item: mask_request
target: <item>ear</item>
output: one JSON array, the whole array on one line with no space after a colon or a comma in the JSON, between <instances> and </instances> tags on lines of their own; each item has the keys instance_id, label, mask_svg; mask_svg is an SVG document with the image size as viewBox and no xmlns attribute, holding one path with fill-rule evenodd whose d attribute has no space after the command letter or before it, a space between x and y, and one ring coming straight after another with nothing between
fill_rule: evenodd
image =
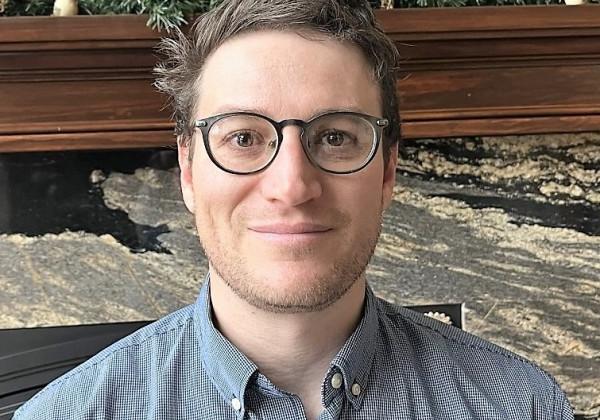
<instances>
[{"instance_id":1,"label":"ear","mask_svg":"<svg viewBox=\"0 0 600 420\"><path fill-rule=\"evenodd\" d=\"M178 138L178 159L180 171L180 181L182 192L184 202L188 210L193 214L195 210L194 193L192 170L193 162L190 158L191 149L193 146L193 142L184 143L181 138Z\"/></svg>"},{"instance_id":2,"label":"ear","mask_svg":"<svg viewBox=\"0 0 600 420\"><path fill-rule=\"evenodd\" d=\"M390 149L389 159L386 166L384 170L383 184L382 195L382 209L385 210L388 208L392 200L396 177L396 171L398 159L398 143L395 143Z\"/></svg>"}]
</instances>

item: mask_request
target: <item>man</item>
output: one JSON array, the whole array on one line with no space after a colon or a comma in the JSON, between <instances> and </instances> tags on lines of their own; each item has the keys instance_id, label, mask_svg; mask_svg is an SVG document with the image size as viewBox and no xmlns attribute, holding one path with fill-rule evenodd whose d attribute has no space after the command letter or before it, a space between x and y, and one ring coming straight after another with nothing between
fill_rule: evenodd
<instances>
[{"instance_id":1,"label":"man","mask_svg":"<svg viewBox=\"0 0 600 420\"><path fill-rule=\"evenodd\" d=\"M363 2L334 0L244 0L227 2L199 19L190 38L166 41L162 47L169 59L158 68L159 88L173 97L178 132L182 190L185 204L195 216L199 237L209 261L209 273L196 304L174 313L111 346L43 390L17 413L16 419L440 419L572 419L571 407L553 379L534 365L509 352L452 327L375 298L365 280L365 270L379 236L383 211L391 203L397 157L398 123L394 72L399 59L393 45L374 24L372 13Z\"/></svg>"}]
</instances>

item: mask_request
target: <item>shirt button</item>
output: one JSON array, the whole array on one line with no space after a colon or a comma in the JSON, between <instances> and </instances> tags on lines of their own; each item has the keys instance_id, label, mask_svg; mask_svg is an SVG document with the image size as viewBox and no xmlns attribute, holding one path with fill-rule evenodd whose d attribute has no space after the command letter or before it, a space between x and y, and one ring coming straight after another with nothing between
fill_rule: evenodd
<instances>
[{"instance_id":1,"label":"shirt button","mask_svg":"<svg viewBox=\"0 0 600 420\"><path fill-rule=\"evenodd\" d=\"M341 374L340 373L336 373L332 376L331 381L331 385L334 389L338 389L342 386L343 380L343 378Z\"/></svg>"},{"instance_id":2,"label":"shirt button","mask_svg":"<svg viewBox=\"0 0 600 420\"><path fill-rule=\"evenodd\" d=\"M239 411L241 408L241 403L239 399L238 398L234 398L231 400L231 404L233 408L235 411Z\"/></svg>"},{"instance_id":3,"label":"shirt button","mask_svg":"<svg viewBox=\"0 0 600 420\"><path fill-rule=\"evenodd\" d=\"M351 388L351 391L354 396L358 396L361 392L361 388L359 384L358 383L354 383Z\"/></svg>"}]
</instances>

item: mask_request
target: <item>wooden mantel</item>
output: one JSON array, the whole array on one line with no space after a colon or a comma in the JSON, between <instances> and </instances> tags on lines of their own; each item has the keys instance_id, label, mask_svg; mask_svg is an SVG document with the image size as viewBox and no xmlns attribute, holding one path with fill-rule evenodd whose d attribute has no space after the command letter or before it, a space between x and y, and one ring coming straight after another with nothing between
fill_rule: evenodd
<instances>
[{"instance_id":1,"label":"wooden mantel","mask_svg":"<svg viewBox=\"0 0 600 420\"><path fill-rule=\"evenodd\" d=\"M173 142L172 128L163 98L154 91L151 70L156 60L153 51L160 35L144 25L148 16L76 16L72 17L30 17L0 18L0 151L17 151L121 148L159 146Z\"/></svg>"},{"instance_id":2,"label":"wooden mantel","mask_svg":"<svg viewBox=\"0 0 600 420\"><path fill-rule=\"evenodd\" d=\"M600 131L600 5L580 6L529 6L395 10L378 15L383 27L396 43L400 52L406 59L402 67L402 77L398 85L404 138L408 138Z\"/></svg>"},{"instance_id":3,"label":"wooden mantel","mask_svg":"<svg viewBox=\"0 0 600 420\"><path fill-rule=\"evenodd\" d=\"M421 9L378 11L377 16L383 27L396 43L405 60L401 69L402 77L398 85L404 138L594 131L600 130L600 5L583 6L539 6ZM47 150L94 149L148 147L173 144L172 126L165 98L154 91L151 70L156 60L153 49L161 35L145 26L147 16L78 16L61 18L45 17L0 18L0 152Z\"/></svg>"}]
</instances>

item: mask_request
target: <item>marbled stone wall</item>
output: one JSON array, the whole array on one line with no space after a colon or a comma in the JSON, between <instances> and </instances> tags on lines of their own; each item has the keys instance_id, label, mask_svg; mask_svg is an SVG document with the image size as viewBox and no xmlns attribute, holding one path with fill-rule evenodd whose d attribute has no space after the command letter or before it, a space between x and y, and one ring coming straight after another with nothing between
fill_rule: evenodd
<instances>
[{"instance_id":1,"label":"marbled stone wall","mask_svg":"<svg viewBox=\"0 0 600 420\"><path fill-rule=\"evenodd\" d=\"M600 398L600 134L424 140L405 143L401 153L394 202L384 219L384 231L368 272L371 283L378 295L401 304L466 302L466 330L528 357L556 376L578 412L599 413ZM0 156L0 324L2 328L152 319L192 302L206 271L206 260L198 245L192 219L181 203L174 151L60 153Z\"/></svg>"}]
</instances>

